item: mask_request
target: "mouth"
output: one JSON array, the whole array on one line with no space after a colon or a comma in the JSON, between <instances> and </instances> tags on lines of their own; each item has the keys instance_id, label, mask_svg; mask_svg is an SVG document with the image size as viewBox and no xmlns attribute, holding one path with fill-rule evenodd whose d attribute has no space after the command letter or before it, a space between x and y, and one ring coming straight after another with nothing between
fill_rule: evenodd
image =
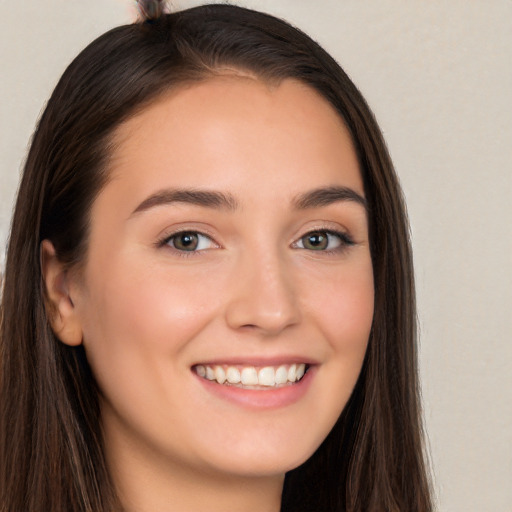
<instances>
[{"instance_id":1,"label":"mouth","mask_svg":"<svg viewBox=\"0 0 512 512\"><path fill-rule=\"evenodd\" d=\"M274 389L293 385L302 380L309 368L308 363L291 363L274 366L252 366L220 364L211 365L205 364L199 364L192 367L193 372L203 379L215 382L219 385L258 390L265 389Z\"/></svg>"}]
</instances>

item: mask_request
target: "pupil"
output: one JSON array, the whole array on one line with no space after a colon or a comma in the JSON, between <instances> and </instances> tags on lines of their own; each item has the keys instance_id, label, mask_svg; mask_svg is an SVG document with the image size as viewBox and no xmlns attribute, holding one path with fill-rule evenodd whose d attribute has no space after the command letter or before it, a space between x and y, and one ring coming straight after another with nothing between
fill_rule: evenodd
<instances>
[{"instance_id":1,"label":"pupil","mask_svg":"<svg viewBox=\"0 0 512 512\"><path fill-rule=\"evenodd\" d=\"M307 244L309 248L316 249L325 249L327 246L327 236L323 233L319 232L319 233L310 234L307 238Z\"/></svg>"},{"instance_id":2,"label":"pupil","mask_svg":"<svg viewBox=\"0 0 512 512\"><path fill-rule=\"evenodd\" d=\"M175 246L179 249L188 250L194 250L198 242L198 238L196 234L190 233L182 233L178 238L177 242L175 242Z\"/></svg>"}]
</instances>

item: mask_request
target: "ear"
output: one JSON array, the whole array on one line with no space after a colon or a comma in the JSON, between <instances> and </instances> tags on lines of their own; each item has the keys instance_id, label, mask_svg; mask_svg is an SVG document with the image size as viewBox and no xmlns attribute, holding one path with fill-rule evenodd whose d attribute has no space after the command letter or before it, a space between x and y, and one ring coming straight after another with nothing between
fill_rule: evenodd
<instances>
[{"instance_id":1,"label":"ear","mask_svg":"<svg viewBox=\"0 0 512 512\"><path fill-rule=\"evenodd\" d=\"M49 321L56 336L64 343L71 346L79 346L82 342L82 327L74 304L69 292L69 274L67 270L58 258L53 244L49 240L45 240L41 243L40 254L42 274L46 292L45 305Z\"/></svg>"}]
</instances>

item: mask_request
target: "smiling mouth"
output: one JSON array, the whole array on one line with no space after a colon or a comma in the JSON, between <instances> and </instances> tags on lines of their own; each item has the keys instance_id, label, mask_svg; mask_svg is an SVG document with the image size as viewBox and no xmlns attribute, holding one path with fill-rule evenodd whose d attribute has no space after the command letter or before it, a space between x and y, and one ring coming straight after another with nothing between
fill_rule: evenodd
<instances>
[{"instance_id":1,"label":"smiling mouth","mask_svg":"<svg viewBox=\"0 0 512 512\"><path fill-rule=\"evenodd\" d=\"M258 367L254 366L210 365L196 365L191 369L200 377L210 381L214 381L221 385L238 387L249 389L266 389L282 387L292 385L298 382L303 378L309 367L306 363L295 363L276 366L270 366Z\"/></svg>"}]
</instances>

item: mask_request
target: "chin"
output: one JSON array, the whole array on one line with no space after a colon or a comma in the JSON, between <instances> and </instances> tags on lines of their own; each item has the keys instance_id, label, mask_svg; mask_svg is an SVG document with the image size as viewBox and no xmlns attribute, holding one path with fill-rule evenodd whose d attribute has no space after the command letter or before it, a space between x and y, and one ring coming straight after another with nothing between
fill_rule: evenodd
<instances>
[{"instance_id":1,"label":"chin","mask_svg":"<svg viewBox=\"0 0 512 512\"><path fill-rule=\"evenodd\" d=\"M203 452L204 460L211 470L234 475L249 477L267 477L281 475L298 467L311 457L323 440L323 437L306 440L298 427L296 432L282 436L273 434L268 431L262 432L259 440L238 439L234 436L229 436L230 442L219 451L219 444L216 445L214 450L208 450L209 453Z\"/></svg>"}]
</instances>

